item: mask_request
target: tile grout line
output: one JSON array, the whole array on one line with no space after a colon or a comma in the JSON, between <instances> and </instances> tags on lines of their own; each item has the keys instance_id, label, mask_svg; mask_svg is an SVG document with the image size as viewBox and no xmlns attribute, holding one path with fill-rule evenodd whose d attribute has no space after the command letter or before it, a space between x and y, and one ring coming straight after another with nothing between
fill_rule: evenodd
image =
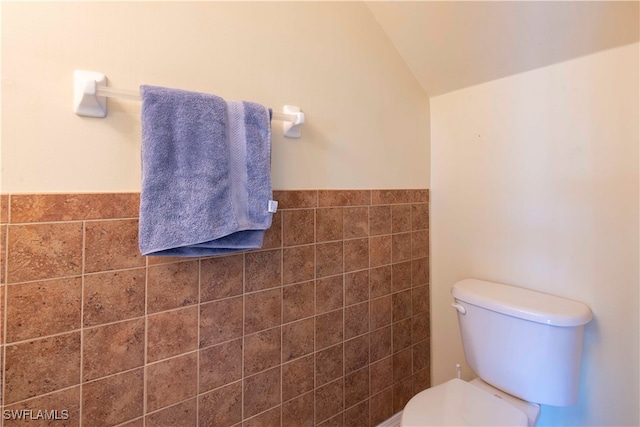
<instances>
[{"instance_id":1,"label":"tile grout line","mask_svg":"<svg viewBox=\"0 0 640 427\"><path fill-rule=\"evenodd\" d=\"M391 316L389 325L390 327L390 345L391 367L392 374L390 387L391 401L391 406L393 409L394 393L393 391L395 382L394 375L395 368L394 345L394 328L393 309L394 281L394 271L393 267L394 253L393 237L394 233L394 214L393 203L390 207L391 231L391 243L390 254L392 267L390 272L391 276L391 288L390 292L391 304Z\"/></svg>"},{"instance_id":2,"label":"tile grout line","mask_svg":"<svg viewBox=\"0 0 640 427\"><path fill-rule=\"evenodd\" d=\"M342 385L342 399L340 411L344 421L344 414L346 402L345 389L346 368L345 363L346 358L345 345L344 347L346 333L345 310L346 299L345 280L346 261L345 240L345 207L343 206L341 210L342 218L341 220L342 224L342 250L343 254L342 259L342 284L341 288L342 292L342 304L341 308L342 314L342 339L339 343L342 347L342 373L341 377ZM337 415L333 415L330 419Z\"/></svg>"},{"instance_id":3,"label":"tile grout line","mask_svg":"<svg viewBox=\"0 0 640 427\"><path fill-rule=\"evenodd\" d=\"M58 389L48 392L29 397L13 402L7 405L3 403L3 408L10 406L16 405L20 405L26 402L33 400L39 399L44 397L51 396L55 394L70 390L80 386L79 384L74 384L69 386Z\"/></svg>"},{"instance_id":4,"label":"tile grout line","mask_svg":"<svg viewBox=\"0 0 640 427\"><path fill-rule=\"evenodd\" d=\"M244 373L245 365L245 351L246 345L245 341L246 335L245 325L246 313L246 295L245 297L247 283L246 274L246 254L243 252L242 259L242 329L242 344L240 376L241 397L240 418L240 423L243 423L245 419L245 372Z\"/></svg>"},{"instance_id":5,"label":"tile grout line","mask_svg":"<svg viewBox=\"0 0 640 427\"><path fill-rule=\"evenodd\" d=\"M196 425L200 425L200 389L201 367L200 336L200 326L201 320L200 316L201 310L200 311L202 291L202 260L201 256L198 260L198 288L197 311L198 309L197 318L196 349L196 388L195 392L196 418Z\"/></svg>"},{"instance_id":6,"label":"tile grout line","mask_svg":"<svg viewBox=\"0 0 640 427\"><path fill-rule=\"evenodd\" d=\"M144 331L143 372L143 392L142 413L143 423L145 423L147 414L148 386L148 352L149 330L148 296L149 266L149 257L145 257L145 270L144 293L144 321L145 327Z\"/></svg>"},{"instance_id":7,"label":"tile grout line","mask_svg":"<svg viewBox=\"0 0 640 427\"><path fill-rule=\"evenodd\" d=\"M280 232L281 233L280 240L281 245L280 250L280 257L279 261L280 267L280 299L281 303L280 312L280 322L279 326L280 330L280 372L280 404L279 402L280 427L282 427L284 411L284 404L283 400L284 390L284 373L282 368L283 364L284 332L283 334L284 314L285 307L284 300L284 223L284 215L282 215L281 227ZM314 212L314 224L315 222L315 210Z\"/></svg>"},{"instance_id":8,"label":"tile grout line","mask_svg":"<svg viewBox=\"0 0 640 427\"><path fill-rule=\"evenodd\" d=\"M48 220L42 221L38 220L17 222L10 222L6 223L15 226L20 226L41 225L62 224L82 222L84 223L101 222L112 222L126 220L135 220L139 217L115 217L113 218L75 218L59 220Z\"/></svg>"},{"instance_id":9,"label":"tile grout line","mask_svg":"<svg viewBox=\"0 0 640 427\"><path fill-rule=\"evenodd\" d=\"M2 387L0 388L1 396L0 394L1 407L4 412L6 398L5 398L7 389L6 386L5 374L6 360L6 346L7 324L7 312L8 290L7 281L8 283L8 244L10 215L11 195L6 195L7 205L7 224L1 225L5 228L4 242L2 242L3 252L3 264L0 268L2 268L3 286L4 294L2 300L3 307L2 326L2 347L0 352L2 359L0 365L2 371L0 374L0 381L2 381ZM4 425L4 421L3 418L0 422L0 426Z\"/></svg>"},{"instance_id":10,"label":"tile grout line","mask_svg":"<svg viewBox=\"0 0 640 427\"><path fill-rule=\"evenodd\" d=\"M367 392L367 398L366 400L368 409L367 414L367 425L370 426L372 418L371 415L372 410L371 408L372 386L372 372L371 365L372 367L371 354L371 334L372 330L371 319L372 306L371 301L372 301L371 288L371 272L372 268L371 253L371 206L367 209L368 231L367 229L368 239L369 254L368 275L367 300L368 308L367 312L368 320L368 331L367 335L368 345L367 363L369 386ZM371 194L371 204L373 201L373 191Z\"/></svg>"},{"instance_id":11,"label":"tile grout line","mask_svg":"<svg viewBox=\"0 0 640 427\"><path fill-rule=\"evenodd\" d=\"M86 276L93 276L105 274L111 274L115 273L124 272L141 269L145 269L145 266L140 266L136 267L124 268L109 270L104 270L92 272L67 275L63 276L45 277L46 278L19 281L12 283L4 283L10 286L26 284L32 284L41 282L45 282L57 280L62 280L67 279L78 278Z\"/></svg>"},{"instance_id":12,"label":"tile grout line","mask_svg":"<svg viewBox=\"0 0 640 427\"><path fill-rule=\"evenodd\" d=\"M317 346L316 333L317 305L317 284L318 278L317 261L318 263L317 254L318 243L317 240L317 218L319 206L319 191L315 189L314 223L314 268L313 272L314 288L314 296L313 294L314 301L313 334L313 349L312 353L313 359L313 384L312 397L313 407L312 420L314 427L317 423L317 418L318 406L316 397L317 395L318 382L317 377L317 359L316 354L318 350Z\"/></svg>"},{"instance_id":13,"label":"tile grout line","mask_svg":"<svg viewBox=\"0 0 640 427\"><path fill-rule=\"evenodd\" d=\"M84 407L83 403L84 389L83 385L84 367L84 293L85 281L86 259L86 225L85 221L82 221L82 233L81 276L80 319L80 363L79 370L80 374L79 385L79 402L78 425L82 427L83 423L82 423Z\"/></svg>"},{"instance_id":14,"label":"tile grout line","mask_svg":"<svg viewBox=\"0 0 640 427\"><path fill-rule=\"evenodd\" d=\"M281 308L280 333L280 408L279 412L280 418L280 427L283 427L284 407L284 403L283 399L284 393L284 373L282 368L283 364L284 334L283 323L284 325L284 311L285 307L284 300L284 220L285 222L284 214L281 214L280 243L279 251L280 249L280 284L281 294L280 292ZM315 227L315 208L314 210L314 229ZM315 241L315 234L314 236L314 243Z\"/></svg>"}]
</instances>

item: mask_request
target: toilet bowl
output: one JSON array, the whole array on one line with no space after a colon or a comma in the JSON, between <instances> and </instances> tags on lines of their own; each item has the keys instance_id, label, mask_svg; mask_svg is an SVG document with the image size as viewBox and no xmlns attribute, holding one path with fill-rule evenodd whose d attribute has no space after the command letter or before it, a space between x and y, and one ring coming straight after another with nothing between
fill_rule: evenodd
<instances>
[{"instance_id":1,"label":"toilet bowl","mask_svg":"<svg viewBox=\"0 0 640 427\"><path fill-rule=\"evenodd\" d=\"M456 378L421 392L416 395L408 402L403 411L400 426L405 427L448 426L506 426L521 427L534 426L537 420L540 409L539 405L526 402L509 395L485 383L479 379L468 382Z\"/></svg>"}]
</instances>

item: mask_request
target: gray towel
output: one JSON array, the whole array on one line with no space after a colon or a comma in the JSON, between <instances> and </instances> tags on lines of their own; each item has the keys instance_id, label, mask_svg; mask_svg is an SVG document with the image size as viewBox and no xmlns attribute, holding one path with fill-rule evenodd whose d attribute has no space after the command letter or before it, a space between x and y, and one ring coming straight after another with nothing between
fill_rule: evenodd
<instances>
[{"instance_id":1,"label":"gray towel","mask_svg":"<svg viewBox=\"0 0 640 427\"><path fill-rule=\"evenodd\" d=\"M271 142L270 113L263 105L247 102L228 102L218 96L152 86L141 86L142 104L142 182L140 212L139 244L142 255L167 256L204 256L261 248L265 229L270 228L272 217L270 210L272 194L270 175L270 158Z\"/></svg>"}]
</instances>

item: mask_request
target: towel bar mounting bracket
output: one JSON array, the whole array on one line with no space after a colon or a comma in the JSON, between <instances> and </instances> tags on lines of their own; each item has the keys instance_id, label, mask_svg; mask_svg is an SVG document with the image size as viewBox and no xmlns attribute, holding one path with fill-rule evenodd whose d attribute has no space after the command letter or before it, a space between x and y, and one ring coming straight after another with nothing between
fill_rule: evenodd
<instances>
[{"instance_id":1,"label":"towel bar mounting bracket","mask_svg":"<svg viewBox=\"0 0 640 427\"><path fill-rule=\"evenodd\" d=\"M283 113L286 114L296 116L296 120L294 122L284 121L283 126L284 136L290 138L300 138L301 134L301 130L300 129L305 120L304 112L300 112L300 108L296 106L288 105L284 105L283 109Z\"/></svg>"},{"instance_id":2,"label":"towel bar mounting bracket","mask_svg":"<svg viewBox=\"0 0 640 427\"><path fill-rule=\"evenodd\" d=\"M76 70L74 73L74 102L73 109L76 114L82 116L103 118L107 116L106 97L97 95L97 86L106 86L107 82L106 76L101 73L88 71Z\"/></svg>"}]
</instances>

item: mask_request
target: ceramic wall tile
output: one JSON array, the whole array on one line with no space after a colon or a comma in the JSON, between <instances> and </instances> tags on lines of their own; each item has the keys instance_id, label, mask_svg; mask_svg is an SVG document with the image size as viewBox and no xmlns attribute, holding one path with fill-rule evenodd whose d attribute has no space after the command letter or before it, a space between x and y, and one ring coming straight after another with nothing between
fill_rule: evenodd
<instances>
[{"instance_id":1,"label":"ceramic wall tile","mask_svg":"<svg viewBox=\"0 0 640 427\"><path fill-rule=\"evenodd\" d=\"M139 198L138 193L0 195L0 317L6 311L6 336L0 336L5 347L3 409L21 409L33 404L68 409L70 418L63 424L84 427L119 425L123 427L194 426L372 426L387 419L413 395L429 386L429 191L418 189L363 190L297 190L273 191L279 206L261 249L213 257L193 258L140 256L137 242ZM4 419L6 426L19 424Z\"/></svg>"}]
</instances>

